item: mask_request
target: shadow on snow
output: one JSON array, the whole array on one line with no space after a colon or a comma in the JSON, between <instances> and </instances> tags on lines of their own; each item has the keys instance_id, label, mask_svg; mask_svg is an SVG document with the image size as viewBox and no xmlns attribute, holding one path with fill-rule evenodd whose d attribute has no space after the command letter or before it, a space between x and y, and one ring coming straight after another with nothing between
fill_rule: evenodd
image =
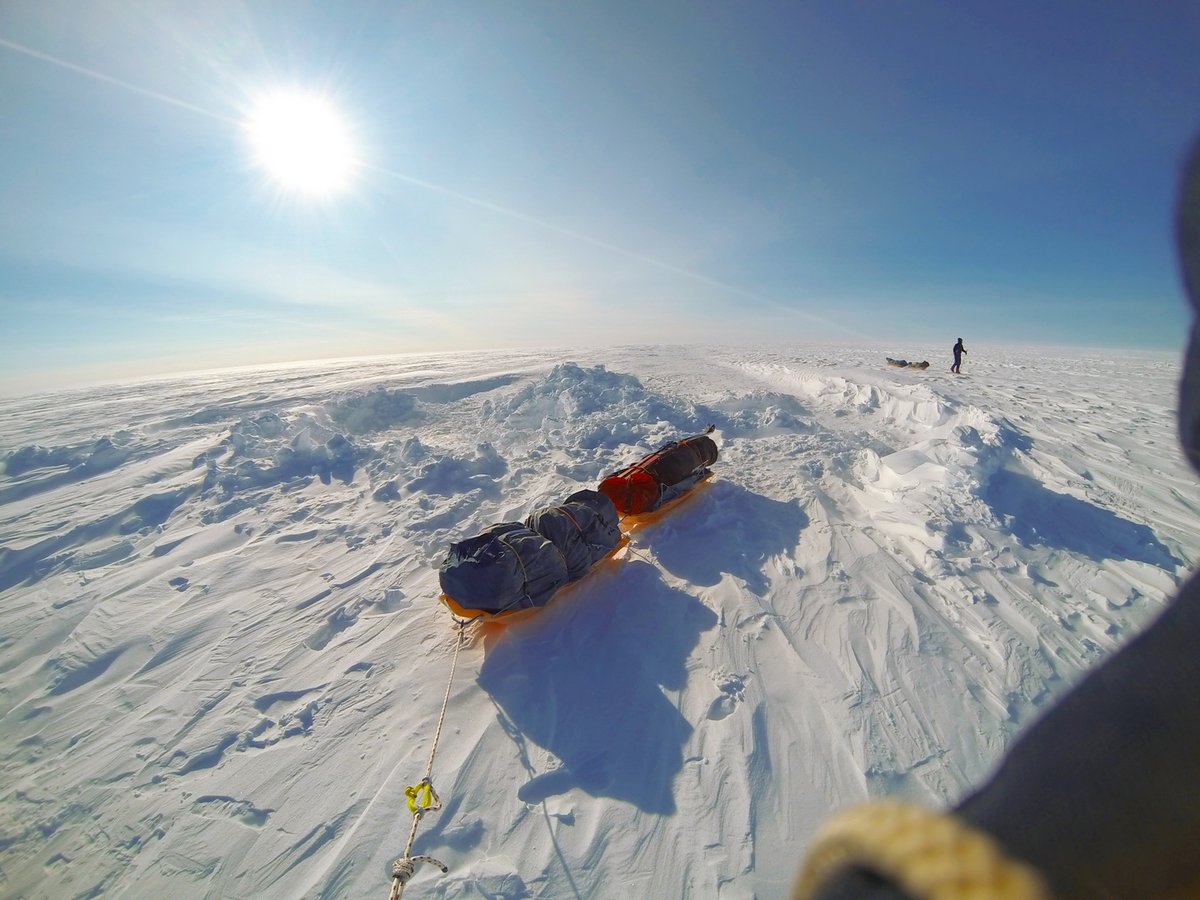
<instances>
[{"instance_id":1,"label":"shadow on snow","mask_svg":"<svg viewBox=\"0 0 1200 900\"><path fill-rule=\"evenodd\" d=\"M761 596L768 590L769 581L763 565L774 555L792 554L809 519L797 500L779 501L757 494L731 482L714 480L702 493L661 522L646 528L636 543L648 547L660 565L675 576L696 585L709 586L718 584L724 572L741 580L748 589Z\"/></svg>"},{"instance_id":2,"label":"shadow on snow","mask_svg":"<svg viewBox=\"0 0 1200 900\"><path fill-rule=\"evenodd\" d=\"M650 813L669 814L675 812L672 785L683 764L682 747L693 729L663 691L680 691L687 681L687 661L701 634L717 625L717 615L694 597L665 583L656 567L635 559L591 585L582 585L560 604L548 607L535 618L507 629L487 652L477 681L508 719L515 738L526 738L557 756L562 766L532 777L518 792L521 801L535 803L577 787L593 796L620 799Z\"/></svg>"},{"instance_id":3,"label":"shadow on snow","mask_svg":"<svg viewBox=\"0 0 1200 900\"><path fill-rule=\"evenodd\" d=\"M982 496L999 518L1007 520L1014 536L1027 545L1041 545L1083 554L1094 560L1125 559L1146 563L1171 572L1183 564L1157 537L1149 526L1124 519L1109 511L1074 497L1052 491L1030 476L1001 469L989 481Z\"/></svg>"}]
</instances>

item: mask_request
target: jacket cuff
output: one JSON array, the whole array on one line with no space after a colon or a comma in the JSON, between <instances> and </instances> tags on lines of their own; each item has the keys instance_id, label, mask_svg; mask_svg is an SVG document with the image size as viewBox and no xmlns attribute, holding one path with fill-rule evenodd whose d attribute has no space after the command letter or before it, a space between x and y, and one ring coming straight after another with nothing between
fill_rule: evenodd
<instances>
[{"instance_id":1,"label":"jacket cuff","mask_svg":"<svg viewBox=\"0 0 1200 900\"><path fill-rule=\"evenodd\" d=\"M853 807L836 814L821 827L811 845L793 889L792 900L814 900L825 884L847 869L857 867L882 876L915 900L955 900L983 896L993 900L1050 900L1051 895L1040 875L1029 864L1008 856L996 840L951 813L941 813L893 801L884 801Z\"/></svg>"}]
</instances>

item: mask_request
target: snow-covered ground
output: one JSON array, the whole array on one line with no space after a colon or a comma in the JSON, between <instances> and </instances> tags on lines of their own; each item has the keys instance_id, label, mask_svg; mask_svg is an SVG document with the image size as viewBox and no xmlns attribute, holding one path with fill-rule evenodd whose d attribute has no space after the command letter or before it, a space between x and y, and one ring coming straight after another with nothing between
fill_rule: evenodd
<instances>
[{"instance_id":1,"label":"snow-covered ground","mask_svg":"<svg viewBox=\"0 0 1200 900\"><path fill-rule=\"evenodd\" d=\"M450 874L421 866L405 897L782 898L812 832L834 808L883 794L944 805L982 779L1031 718L1155 616L1200 555L1200 488L1177 447L1174 418L1179 361L1174 354L1004 350L969 344L962 377L949 374L946 348L657 348L421 355L239 370L8 400L0 434L0 893L8 897L384 897L411 823L403 791L424 774L458 634L438 595L437 569L449 543L562 498L668 440L715 423L721 453L714 478L668 516L635 532L630 547L537 615L507 628L472 626L460 655L432 780L446 807L421 821L414 850L443 859ZM932 361L927 371L886 367L885 356Z\"/></svg>"}]
</instances>

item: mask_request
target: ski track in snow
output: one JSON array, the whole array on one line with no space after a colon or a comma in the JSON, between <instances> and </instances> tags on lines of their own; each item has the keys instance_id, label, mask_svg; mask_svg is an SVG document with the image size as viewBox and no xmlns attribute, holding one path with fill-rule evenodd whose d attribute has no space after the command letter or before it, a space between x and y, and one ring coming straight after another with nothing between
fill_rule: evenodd
<instances>
[{"instance_id":1,"label":"ski track in snow","mask_svg":"<svg viewBox=\"0 0 1200 900\"><path fill-rule=\"evenodd\" d=\"M1155 616L1197 559L1200 492L1174 437L1178 360L1167 354L1041 353L973 348L960 378L943 371L941 350L903 354L935 362L928 371L887 369L884 350L809 348L786 351L662 348L411 356L243 370L63 392L11 401L0 429L0 758L0 891L9 896L383 897L410 824L402 791L423 774L457 635L437 596L437 567L449 543L563 497L664 442L714 422L721 451L715 477L669 515L636 531L621 564L606 564L537 616L507 629L473 626L461 653L433 779L446 808L423 819L414 850L446 861L448 876L423 866L405 896L782 898L811 833L833 809L877 795L948 804L985 776L1028 721Z\"/></svg>"}]
</instances>

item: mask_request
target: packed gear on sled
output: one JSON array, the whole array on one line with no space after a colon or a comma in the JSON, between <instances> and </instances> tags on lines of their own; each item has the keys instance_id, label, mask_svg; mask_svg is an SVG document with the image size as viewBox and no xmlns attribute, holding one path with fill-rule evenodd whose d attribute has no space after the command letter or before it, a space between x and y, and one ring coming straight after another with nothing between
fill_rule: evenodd
<instances>
[{"instance_id":1,"label":"packed gear on sled","mask_svg":"<svg viewBox=\"0 0 1200 900\"><path fill-rule=\"evenodd\" d=\"M637 515L653 511L668 501L688 490L708 474L708 467L717 460L718 452L715 442L708 435L715 429L711 424L703 433L668 443L635 463L605 477L599 485L599 490L610 498L621 515Z\"/></svg>"},{"instance_id":2,"label":"packed gear on sled","mask_svg":"<svg viewBox=\"0 0 1200 900\"><path fill-rule=\"evenodd\" d=\"M525 526L549 540L563 557L570 580L576 580L587 574L594 564L613 549L621 538L616 509L608 497L598 491L582 490L572 494L560 505L535 510L524 521Z\"/></svg>"},{"instance_id":3,"label":"packed gear on sled","mask_svg":"<svg viewBox=\"0 0 1200 900\"><path fill-rule=\"evenodd\" d=\"M490 526L477 536L452 544L439 572L441 589L463 607L488 612L542 606L569 578L566 563L561 553L545 538L520 523L498 523Z\"/></svg>"},{"instance_id":4,"label":"packed gear on sled","mask_svg":"<svg viewBox=\"0 0 1200 900\"><path fill-rule=\"evenodd\" d=\"M596 491L582 490L570 495L562 504L533 511L523 523L504 523L492 525L479 535L451 545L438 573L443 594L453 602L446 604L460 614L493 614L543 607L561 587L586 575L595 563L613 551L622 540L616 510L608 497Z\"/></svg>"}]
</instances>

